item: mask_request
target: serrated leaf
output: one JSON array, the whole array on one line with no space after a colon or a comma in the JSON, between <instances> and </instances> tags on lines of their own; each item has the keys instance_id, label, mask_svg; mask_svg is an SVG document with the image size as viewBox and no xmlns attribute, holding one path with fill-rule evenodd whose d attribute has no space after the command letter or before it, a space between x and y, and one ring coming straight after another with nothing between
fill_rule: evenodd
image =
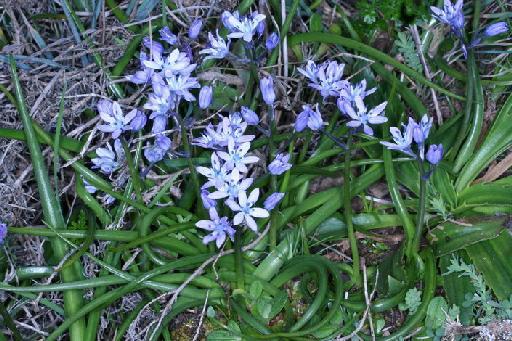
<instances>
[{"instance_id":1,"label":"serrated leaf","mask_svg":"<svg viewBox=\"0 0 512 341\"><path fill-rule=\"evenodd\" d=\"M505 230L496 239L488 240L466 247L466 250L476 268L481 272L487 285L491 288L498 299L503 300L508 299L512 293L512 242L512 237L509 231Z\"/></svg>"},{"instance_id":2,"label":"serrated leaf","mask_svg":"<svg viewBox=\"0 0 512 341\"><path fill-rule=\"evenodd\" d=\"M434 297L430 302L427 309L427 314L425 320L425 327L435 330L443 327L445 322L448 311L448 305L446 301L443 297Z\"/></svg>"}]
</instances>

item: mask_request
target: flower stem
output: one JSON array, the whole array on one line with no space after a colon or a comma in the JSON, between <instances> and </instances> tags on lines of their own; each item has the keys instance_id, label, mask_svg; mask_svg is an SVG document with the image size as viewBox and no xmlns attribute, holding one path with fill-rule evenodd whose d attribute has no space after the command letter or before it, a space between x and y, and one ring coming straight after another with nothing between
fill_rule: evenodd
<instances>
[{"instance_id":1,"label":"flower stem","mask_svg":"<svg viewBox=\"0 0 512 341\"><path fill-rule=\"evenodd\" d=\"M236 285L237 289L244 290L245 286L244 276L242 248L243 240L243 231L240 227L236 229L234 244L235 250L235 271L237 279Z\"/></svg>"},{"instance_id":2,"label":"flower stem","mask_svg":"<svg viewBox=\"0 0 512 341\"><path fill-rule=\"evenodd\" d=\"M361 282L360 269L360 261L356 237L352 220L352 196L350 183L351 169L350 165L351 161L352 135L349 129L347 140L347 150L345 154L344 169L344 174L343 195L344 205L345 221L348 231L348 236L352 253L353 271L353 281L356 286L360 286Z\"/></svg>"},{"instance_id":3,"label":"flower stem","mask_svg":"<svg viewBox=\"0 0 512 341\"><path fill-rule=\"evenodd\" d=\"M423 161L419 159L418 164L420 172L420 189L418 209L418 214L417 218L415 235L414 240L414 250L417 254L418 250L419 252L422 233L423 225L426 209L426 193L427 195L426 188L427 180L425 176L424 167Z\"/></svg>"}]
</instances>

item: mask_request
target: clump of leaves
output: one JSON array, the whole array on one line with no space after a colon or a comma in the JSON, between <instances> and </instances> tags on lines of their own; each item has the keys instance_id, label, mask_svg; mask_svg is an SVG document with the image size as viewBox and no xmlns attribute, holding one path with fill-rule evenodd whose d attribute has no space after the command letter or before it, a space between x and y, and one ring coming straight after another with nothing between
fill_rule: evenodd
<instances>
[{"instance_id":1,"label":"clump of leaves","mask_svg":"<svg viewBox=\"0 0 512 341\"><path fill-rule=\"evenodd\" d=\"M404 303L400 303L398 308L402 311L408 310L409 314L414 314L417 310L421 303L421 291L416 288L412 288L407 291Z\"/></svg>"},{"instance_id":2,"label":"clump of leaves","mask_svg":"<svg viewBox=\"0 0 512 341\"><path fill-rule=\"evenodd\" d=\"M397 39L395 42L397 48L399 52L403 55L405 63L412 68L421 73L423 68L413 39L409 33L405 32L398 32Z\"/></svg>"},{"instance_id":3,"label":"clump of leaves","mask_svg":"<svg viewBox=\"0 0 512 341\"><path fill-rule=\"evenodd\" d=\"M424 1L410 0L391 0L387 1L373 0L357 0L356 7L359 11L361 22L360 24L366 26L367 31L369 25L371 29L387 30L389 27L393 27L389 24L394 21L397 26L414 23L415 21L428 15L428 7Z\"/></svg>"}]
</instances>

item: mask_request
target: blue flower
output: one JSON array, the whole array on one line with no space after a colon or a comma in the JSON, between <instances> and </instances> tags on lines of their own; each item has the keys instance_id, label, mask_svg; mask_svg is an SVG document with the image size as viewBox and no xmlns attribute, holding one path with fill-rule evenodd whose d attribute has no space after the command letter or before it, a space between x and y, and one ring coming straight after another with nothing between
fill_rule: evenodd
<instances>
[{"instance_id":1,"label":"blue flower","mask_svg":"<svg viewBox=\"0 0 512 341\"><path fill-rule=\"evenodd\" d=\"M171 45L173 45L177 43L177 36L173 34L170 30L168 26L165 26L159 31L161 39Z\"/></svg>"},{"instance_id":2,"label":"blue flower","mask_svg":"<svg viewBox=\"0 0 512 341\"><path fill-rule=\"evenodd\" d=\"M274 103L276 96L275 97L274 85L272 77L269 77L271 76L260 79L260 88L262 95L263 98L266 104L270 106Z\"/></svg>"},{"instance_id":3,"label":"blue flower","mask_svg":"<svg viewBox=\"0 0 512 341\"><path fill-rule=\"evenodd\" d=\"M268 38L267 38L265 46L268 51L272 51L274 48L278 46L279 42L279 36L277 33L273 32L273 34L272 32Z\"/></svg>"},{"instance_id":4,"label":"blue flower","mask_svg":"<svg viewBox=\"0 0 512 341\"><path fill-rule=\"evenodd\" d=\"M384 102L369 111L367 109L363 101L360 97L355 97L355 106L356 110L354 110L353 106L346 104L349 102L344 102L344 111L351 119L346 125L349 127L356 128L362 126L364 131L367 135L373 135L373 130L369 125L381 124L387 122L387 118L384 116L384 112L387 102Z\"/></svg>"},{"instance_id":5,"label":"blue flower","mask_svg":"<svg viewBox=\"0 0 512 341\"><path fill-rule=\"evenodd\" d=\"M171 95L175 98L175 102L179 102L179 100L183 98L187 101L195 101L195 98L189 90L196 88L200 88L200 84L198 83L197 78L186 75L178 75L172 76L167 78L168 88L171 93Z\"/></svg>"},{"instance_id":6,"label":"blue flower","mask_svg":"<svg viewBox=\"0 0 512 341\"><path fill-rule=\"evenodd\" d=\"M480 44L481 42L484 38L492 37L498 35L508 32L509 28L507 23L505 22L500 22L489 25L484 30L484 31L479 34L477 38L474 39L471 43L470 47L474 47Z\"/></svg>"},{"instance_id":7,"label":"blue flower","mask_svg":"<svg viewBox=\"0 0 512 341\"><path fill-rule=\"evenodd\" d=\"M274 193L273 193L264 201L263 205L266 210L269 211L273 210L281 201L284 198L285 194L286 193L276 192Z\"/></svg>"},{"instance_id":8,"label":"blue flower","mask_svg":"<svg viewBox=\"0 0 512 341\"><path fill-rule=\"evenodd\" d=\"M202 27L203 23L203 22L200 18L196 18L192 23L189 28L188 34L189 38L194 40L198 37Z\"/></svg>"},{"instance_id":9,"label":"blue flower","mask_svg":"<svg viewBox=\"0 0 512 341\"><path fill-rule=\"evenodd\" d=\"M307 125L311 130L316 131L322 128L323 124L323 121L320 113L318 104L315 105L315 110L312 110L311 105L304 105L303 110L297 117L295 124L295 131L299 132L303 131Z\"/></svg>"},{"instance_id":10,"label":"blue flower","mask_svg":"<svg viewBox=\"0 0 512 341\"><path fill-rule=\"evenodd\" d=\"M363 100L369 95L374 93L378 89L374 88L366 90L367 84L366 80L363 80L355 86L351 84L347 84L347 86L340 91L340 96L337 101L337 105L341 112L348 115L344 110L347 105L352 106L355 104L356 98L360 98Z\"/></svg>"},{"instance_id":11,"label":"blue flower","mask_svg":"<svg viewBox=\"0 0 512 341\"><path fill-rule=\"evenodd\" d=\"M222 164L217 154L218 153L213 152L211 156L211 168L199 166L197 168L197 172L208 178L208 181L201 187L204 188L215 187L220 190L228 180L228 170L225 165Z\"/></svg>"},{"instance_id":12,"label":"blue flower","mask_svg":"<svg viewBox=\"0 0 512 341\"><path fill-rule=\"evenodd\" d=\"M208 34L209 43L208 45L209 47L200 51L199 50L199 54L209 54L205 58L205 60L212 59L224 59L229 52L230 41L228 39L227 43L219 34L217 29L216 34L216 38L210 31Z\"/></svg>"},{"instance_id":13,"label":"blue flower","mask_svg":"<svg viewBox=\"0 0 512 341\"><path fill-rule=\"evenodd\" d=\"M269 172L273 175L280 175L288 170L293 166L289 163L290 155L288 154L277 154L275 160L271 162L268 166L268 168Z\"/></svg>"},{"instance_id":14,"label":"blue flower","mask_svg":"<svg viewBox=\"0 0 512 341\"><path fill-rule=\"evenodd\" d=\"M255 112L248 108L244 106L242 106L241 109L241 114L244 120L247 124L248 125L258 125L259 123L259 118L257 114Z\"/></svg>"},{"instance_id":15,"label":"blue flower","mask_svg":"<svg viewBox=\"0 0 512 341\"><path fill-rule=\"evenodd\" d=\"M144 84L148 83L151 79L154 73L154 70L150 68L145 67L144 62L144 61L148 60L146 53L141 51L140 54L141 70L139 70L133 75L129 75L125 77L126 79L127 80L135 84Z\"/></svg>"},{"instance_id":16,"label":"blue flower","mask_svg":"<svg viewBox=\"0 0 512 341\"><path fill-rule=\"evenodd\" d=\"M171 146L171 142L169 138L163 135L158 135L155 139L153 145L149 145L144 151L144 155L150 163L155 163L162 160Z\"/></svg>"},{"instance_id":17,"label":"blue flower","mask_svg":"<svg viewBox=\"0 0 512 341\"><path fill-rule=\"evenodd\" d=\"M443 145L441 144L437 145L433 144L434 145L430 145L429 149L428 149L426 157L429 162L433 165L436 165L442 160L443 156Z\"/></svg>"},{"instance_id":18,"label":"blue flower","mask_svg":"<svg viewBox=\"0 0 512 341\"><path fill-rule=\"evenodd\" d=\"M147 48L149 49L151 55L154 56L160 55L162 54L164 50L163 46L159 43L153 40L148 36L143 38L143 45Z\"/></svg>"},{"instance_id":19,"label":"blue flower","mask_svg":"<svg viewBox=\"0 0 512 341\"><path fill-rule=\"evenodd\" d=\"M0 245L4 243L6 237L8 232L7 225L4 223L0 222Z\"/></svg>"},{"instance_id":20,"label":"blue flower","mask_svg":"<svg viewBox=\"0 0 512 341\"><path fill-rule=\"evenodd\" d=\"M403 125L403 134L398 127L390 127L390 132L394 141L394 143L383 141L379 143L385 146L391 150L397 150L416 158L416 156L413 152L411 146L413 141L412 130L413 126L409 123L407 126Z\"/></svg>"},{"instance_id":21,"label":"blue flower","mask_svg":"<svg viewBox=\"0 0 512 341\"><path fill-rule=\"evenodd\" d=\"M124 152L120 142L117 138L114 142L114 146L115 152L114 151L109 143L107 143L107 148L97 148L96 153L97 157L92 159L94 166L93 168L99 168L103 173L108 175L118 169L124 160Z\"/></svg>"},{"instance_id":22,"label":"blue flower","mask_svg":"<svg viewBox=\"0 0 512 341\"><path fill-rule=\"evenodd\" d=\"M426 114L422 117L422 120L418 123L413 119L409 117L409 126L411 126L413 139L416 144L418 145L419 155L422 160L424 159L424 154L425 142L428 137L431 128L433 123L433 119L428 117Z\"/></svg>"},{"instance_id":23,"label":"blue flower","mask_svg":"<svg viewBox=\"0 0 512 341\"><path fill-rule=\"evenodd\" d=\"M144 61L144 66L156 70L161 70L164 77L170 77L178 75L188 76L196 68L196 64L191 64L189 59L186 53L182 52L175 48L167 57L168 58L164 58L159 54L154 54L152 60L148 60Z\"/></svg>"},{"instance_id":24,"label":"blue flower","mask_svg":"<svg viewBox=\"0 0 512 341\"><path fill-rule=\"evenodd\" d=\"M209 107L212 101L213 88L210 86L203 86L200 91L199 96L199 106L201 109L205 109Z\"/></svg>"},{"instance_id":25,"label":"blue flower","mask_svg":"<svg viewBox=\"0 0 512 341\"><path fill-rule=\"evenodd\" d=\"M137 110L133 110L129 112L125 117L120 106L117 102L111 102L107 100L100 100L97 106L100 116L107 124L98 126L99 130L106 133L112 133L112 138L118 138L122 132L127 130L131 130L130 125L131 121L135 118L137 114Z\"/></svg>"},{"instance_id":26,"label":"blue flower","mask_svg":"<svg viewBox=\"0 0 512 341\"><path fill-rule=\"evenodd\" d=\"M265 20L266 16L262 14L255 12L250 16L239 17L237 11L235 15L225 11L222 18L225 27L229 29L231 33L228 34L228 38L241 38L248 43L252 41L254 33L256 32L260 23Z\"/></svg>"},{"instance_id":27,"label":"blue flower","mask_svg":"<svg viewBox=\"0 0 512 341\"><path fill-rule=\"evenodd\" d=\"M214 206L209 208L210 220L201 220L196 223L196 227L212 232L203 238L203 242L205 245L215 240L216 245L219 249L223 244L228 236L233 242L235 231L232 227L227 217L220 218Z\"/></svg>"},{"instance_id":28,"label":"blue flower","mask_svg":"<svg viewBox=\"0 0 512 341\"><path fill-rule=\"evenodd\" d=\"M145 114L141 111L134 109L135 113L135 115L131 121L129 127L130 130L134 131L138 131L142 130L145 126L147 121L147 118Z\"/></svg>"},{"instance_id":29,"label":"blue flower","mask_svg":"<svg viewBox=\"0 0 512 341\"><path fill-rule=\"evenodd\" d=\"M298 71L310 80L309 86L319 91L322 97L325 98L332 96L338 96L341 90L348 85L347 81L342 79L345 64L339 64L335 61L327 61L318 66L313 61L308 61L307 65L305 69L298 68Z\"/></svg>"},{"instance_id":30,"label":"blue flower","mask_svg":"<svg viewBox=\"0 0 512 341\"><path fill-rule=\"evenodd\" d=\"M248 197L245 191L240 191L238 195L238 202L231 199L226 200L226 204L230 207L232 211L237 212L233 220L233 225L239 225L244 222L249 228L255 232L257 232L257 225L254 218L265 218L269 216L269 212L263 208L253 207L256 203L258 199L259 195L259 189L255 188Z\"/></svg>"},{"instance_id":31,"label":"blue flower","mask_svg":"<svg viewBox=\"0 0 512 341\"><path fill-rule=\"evenodd\" d=\"M241 178L239 170L235 168L228 176L226 180L222 186L218 187L216 191L210 193L208 197L216 200L226 198L232 199L237 198L241 191L245 191L251 186L253 182L253 178Z\"/></svg>"},{"instance_id":32,"label":"blue flower","mask_svg":"<svg viewBox=\"0 0 512 341\"><path fill-rule=\"evenodd\" d=\"M203 203L204 208L208 210L211 208L215 208L217 204L215 200L211 199L208 197L209 193L206 189L201 189L201 199Z\"/></svg>"},{"instance_id":33,"label":"blue flower","mask_svg":"<svg viewBox=\"0 0 512 341\"><path fill-rule=\"evenodd\" d=\"M444 8L442 9L432 6L430 8L432 12L434 17L441 22L446 24L450 26L451 30L455 36L462 40L464 37L464 15L462 10L463 6L463 0L459 0L453 5L450 0L444 0Z\"/></svg>"},{"instance_id":34,"label":"blue flower","mask_svg":"<svg viewBox=\"0 0 512 341\"><path fill-rule=\"evenodd\" d=\"M226 165L229 170L236 169L243 173L247 172L247 165L249 164L258 162L259 158L255 156L248 156L247 154L250 148L250 143L246 142L239 145L235 145L233 138L228 141L228 152L218 151L218 156L226 162Z\"/></svg>"}]
</instances>

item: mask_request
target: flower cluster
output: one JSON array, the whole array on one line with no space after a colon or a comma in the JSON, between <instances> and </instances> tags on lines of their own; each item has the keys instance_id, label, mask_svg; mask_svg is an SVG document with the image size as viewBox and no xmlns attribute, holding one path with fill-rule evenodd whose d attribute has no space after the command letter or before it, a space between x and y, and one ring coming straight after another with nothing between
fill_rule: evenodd
<instances>
[{"instance_id":1,"label":"flower cluster","mask_svg":"<svg viewBox=\"0 0 512 341\"><path fill-rule=\"evenodd\" d=\"M245 134L248 126L257 124L259 120L255 112L243 106L240 112L234 112L225 117L220 116L220 121L217 126L211 124L206 127L202 136L193 140L193 144L212 150L210 167L197 167L197 171L208 180L201 186L201 196L204 207L209 210L210 219L198 221L196 227L212 232L202 239L205 244L215 240L217 247L221 246L228 236L233 241L235 231L232 226L243 224L252 230L256 232L258 227L255 218L265 218L269 216L269 212L277 205L284 195L283 193L275 193L268 197L264 204L265 208L261 208L256 205L261 192L258 188L248 191L254 180L248 176L249 167L260 161L258 157L249 153L250 147L250 142L254 139L254 135ZM269 168L270 172L280 172L284 169L289 169L288 156L279 155ZM232 221L226 216L219 217L219 213L222 203L234 214Z\"/></svg>"},{"instance_id":2,"label":"flower cluster","mask_svg":"<svg viewBox=\"0 0 512 341\"><path fill-rule=\"evenodd\" d=\"M397 127L391 127L390 130L394 143L387 142L383 141L382 144L391 150L397 150L422 161L425 159L426 140L427 140L432 124L432 118L430 118L426 115L424 115L420 122L416 122L413 118L409 118L409 121L407 125L403 124L401 130ZM443 154L443 148L442 144L437 145L433 144L429 148L426 154L427 161L433 165L437 165L442 160Z\"/></svg>"},{"instance_id":3,"label":"flower cluster","mask_svg":"<svg viewBox=\"0 0 512 341\"><path fill-rule=\"evenodd\" d=\"M464 29L465 23L463 8L463 0L457 0L455 4L452 4L451 0L444 0L444 5L442 9L432 6L430 7L433 17L439 21L449 26L453 35L459 39L461 43L461 47L465 57L467 57L467 49L472 48L480 44L483 39L508 32L509 28L506 22L500 22L489 25L472 40L468 47L466 46Z\"/></svg>"},{"instance_id":4,"label":"flower cluster","mask_svg":"<svg viewBox=\"0 0 512 341\"><path fill-rule=\"evenodd\" d=\"M319 91L324 100L330 97L337 97L337 105L340 111L351 119L346 125L352 128L362 128L364 132L369 135L373 135L373 129L369 126L387 122L384 111L388 102L384 102L370 110L364 101L367 96L373 94L377 88L367 89L366 79L354 85L343 78L344 64L339 64L334 61L327 61L319 65L312 61L309 61L304 69L300 68L297 70L309 80L309 86L315 90ZM300 132L307 126L312 130L321 130L323 123L317 104L314 112L309 105L305 105L302 112L299 114L295 123L295 130Z\"/></svg>"}]
</instances>

